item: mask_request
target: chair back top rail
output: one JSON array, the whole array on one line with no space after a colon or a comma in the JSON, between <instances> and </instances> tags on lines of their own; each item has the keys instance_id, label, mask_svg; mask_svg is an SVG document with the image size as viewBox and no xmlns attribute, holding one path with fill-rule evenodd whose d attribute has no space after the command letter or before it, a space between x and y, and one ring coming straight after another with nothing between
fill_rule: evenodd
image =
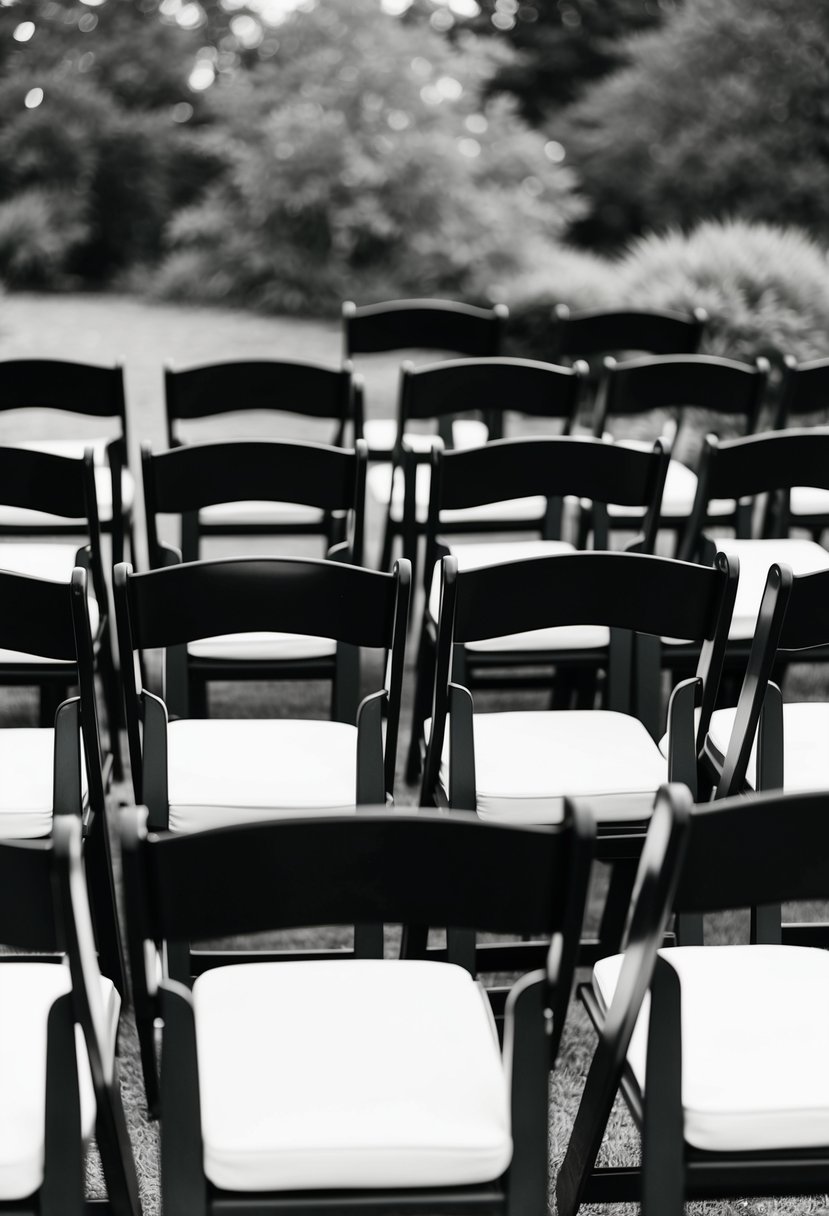
<instances>
[{"instance_id":1,"label":"chair back top rail","mask_svg":"<svg viewBox=\"0 0 829 1216\"><path fill-rule=\"evenodd\" d=\"M719 440L713 435L706 436L699 464L700 479L708 499L750 497L770 491L801 486L829 489L829 427L792 428L784 431L772 431L735 439Z\"/></svg>"},{"instance_id":2,"label":"chair back top rail","mask_svg":"<svg viewBox=\"0 0 829 1216\"><path fill-rule=\"evenodd\" d=\"M203 638L232 633L275 630L336 639L357 646L384 648L392 645L401 575L411 576L408 562L397 563L391 575L322 559L262 557L191 562L136 574L128 563L120 563L115 570L116 606L122 651L170 647Z\"/></svg>"},{"instance_id":3,"label":"chair back top rail","mask_svg":"<svg viewBox=\"0 0 829 1216\"><path fill-rule=\"evenodd\" d=\"M71 590L69 582L54 581L6 570L0 570L0 648L19 651L23 655L39 655L52 660L75 662L77 658L76 641L73 627ZM83 583L85 589L85 571Z\"/></svg>"},{"instance_id":4,"label":"chair back top rail","mask_svg":"<svg viewBox=\"0 0 829 1216\"><path fill-rule=\"evenodd\" d=\"M0 501L5 506L34 510L71 519L97 520L97 502L94 485L94 468L91 452L81 458L56 454L31 448L0 446Z\"/></svg>"},{"instance_id":5,"label":"chair back top rail","mask_svg":"<svg viewBox=\"0 0 829 1216\"><path fill-rule=\"evenodd\" d=\"M611 358L605 360L606 375L597 405L595 424L603 427L605 418L643 413L651 410L693 406L721 414L746 417L748 432L755 429L769 373L769 362L761 357L752 365L714 356L692 355L648 356L620 363Z\"/></svg>"},{"instance_id":6,"label":"chair back top rail","mask_svg":"<svg viewBox=\"0 0 829 1216\"><path fill-rule=\"evenodd\" d=\"M178 369L169 363L165 368L165 397L169 428L175 421L196 419L227 413L256 410L290 413L342 421L350 417L352 402L352 371L349 365L334 368L308 363L273 360L251 360L209 364Z\"/></svg>"},{"instance_id":7,"label":"chair back top rail","mask_svg":"<svg viewBox=\"0 0 829 1216\"><path fill-rule=\"evenodd\" d=\"M777 429L787 426L790 416L826 411L829 406L829 357L798 363L794 356L789 355L784 358L785 371L783 384L774 425Z\"/></svg>"},{"instance_id":8,"label":"chair back top rail","mask_svg":"<svg viewBox=\"0 0 829 1216\"><path fill-rule=\"evenodd\" d=\"M650 452L586 437L552 436L542 438L497 440L477 448L446 451L436 447L432 460L432 485L436 511L459 509L528 496L540 495L561 497L569 495L631 507L648 506L660 498L667 467L666 443L658 439Z\"/></svg>"},{"instance_id":9,"label":"chair back top rail","mask_svg":"<svg viewBox=\"0 0 829 1216\"><path fill-rule=\"evenodd\" d=\"M126 410L122 367L118 364L107 366L47 359L0 360L0 411L27 408L50 408L83 415L118 418L126 422Z\"/></svg>"},{"instance_id":10,"label":"chair back top rail","mask_svg":"<svg viewBox=\"0 0 829 1216\"><path fill-rule=\"evenodd\" d=\"M593 822L580 810L555 828L531 829L481 823L475 816L361 807L355 815L290 819L182 834L146 834L144 809L129 809L121 823L124 852L138 856L151 898L144 901L150 920L147 938L190 939L304 925L370 923L436 924L501 932L551 933L562 926L577 848L590 854Z\"/></svg>"},{"instance_id":11,"label":"chair back top rail","mask_svg":"<svg viewBox=\"0 0 829 1216\"><path fill-rule=\"evenodd\" d=\"M497 305L491 309L450 301L425 299L391 301L358 307L351 301L344 303L342 311L345 357L396 350L415 349L448 351L471 356L489 356L498 354L508 313L505 305Z\"/></svg>"},{"instance_id":12,"label":"chair back top rail","mask_svg":"<svg viewBox=\"0 0 829 1216\"><path fill-rule=\"evenodd\" d=\"M617 351L644 351L654 354L693 354L698 350L707 317L703 309L695 309L691 315L667 310L591 310L572 313L566 305L558 304L553 313L553 357L587 357Z\"/></svg>"},{"instance_id":13,"label":"chair back top rail","mask_svg":"<svg viewBox=\"0 0 829 1216\"><path fill-rule=\"evenodd\" d=\"M317 507L321 510L346 510L354 506L361 475L363 480L367 451L364 441L358 440L354 450L307 442L262 439L185 445L154 455L147 444L142 449L145 494L149 513L181 514L219 503L256 500L288 502Z\"/></svg>"},{"instance_id":14,"label":"chair back top rail","mask_svg":"<svg viewBox=\"0 0 829 1216\"><path fill-rule=\"evenodd\" d=\"M505 357L459 359L418 366L410 362L404 363L401 370L400 408L403 420L428 419L471 411L500 413L514 411L521 414L572 422L576 415L587 370L586 365L564 367L533 360Z\"/></svg>"}]
</instances>

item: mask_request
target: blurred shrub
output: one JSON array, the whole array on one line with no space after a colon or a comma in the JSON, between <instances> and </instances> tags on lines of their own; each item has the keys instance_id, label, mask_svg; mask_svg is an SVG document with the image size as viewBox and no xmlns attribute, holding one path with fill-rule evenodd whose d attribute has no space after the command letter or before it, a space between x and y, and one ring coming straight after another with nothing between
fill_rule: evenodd
<instances>
[{"instance_id":1,"label":"blurred shrub","mask_svg":"<svg viewBox=\"0 0 829 1216\"><path fill-rule=\"evenodd\" d=\"M826 47L829 42L829 5L808 0L697 0L681 5L658 31L640 36L628 44L628 66L601 82L563 116L554 129L582 183L591 211L573 231L579 240L593 245L618 243L646 229L688 225L706 218L739 218L794 224L829 237L829 74L826 69Z\"/></svg>"},{"instance_id":2,"label":"blurred shrub","mask_svg":"<svg viewBox=\"0 0 829 1216\"><path fill-rule=\"evenodd\" d=\"M702 348L705 352L750 361L762 353L775 359L788 352L801 360L829 355L829 260L825 249L800 230L739 221L725 222L710 221L685 234L676 230L637 239L620 258L612 260L565 249L550 251L536 271L504 283L497 294L510 306L510 332L515 353L545 359L549 351L550 315L555 303L565 302L573 309L627 307L665 309L687 312L700 305L710 315Z\"/></svg>"},{"instance_id":3,"label":"blurred shrub","mask_svg":"<svg viewBox=\"0 0 829 1216\"><path fill-rule=\"evenodd\" d=\"M547 157L544 138L528 129L505 100L481 108L480 89L502 52L489 40L462 39L456 48L424 23L405 23L380 11L376 0L355 0L347 6L321 5L295 14L281 26L278 51L267 65L216 83L210 97L226 138L227 173L199 203L176 214L168 229L170 254L155 279L159 293L192 299L233 301L278 311L335 311L344 295L364 300L411 294L487 297L500 279L530 265L540 240L552 241L579 212L570 173Z\"/></svg>"},{"instance_id":4,"label":"blurred shrub","mask_svg":"<svg viewBox=\"0 0 829 1216\"><path fill-rule=\"evenodd\" d=\"M0 279L12 287L54 287L64 285L73 256L88 238L89 230L80 206L62 195L31 187L11 199L0 202Z\"/></svg>"}]
</instances>

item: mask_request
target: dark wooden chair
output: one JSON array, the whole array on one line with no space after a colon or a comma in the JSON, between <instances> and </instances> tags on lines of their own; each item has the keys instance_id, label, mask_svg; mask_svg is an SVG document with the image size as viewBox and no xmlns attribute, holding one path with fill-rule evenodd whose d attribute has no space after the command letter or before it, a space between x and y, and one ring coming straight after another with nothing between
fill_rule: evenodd
<instances>
[{"instance_id":1,"label":"dark wooden chair","mask_svg":"<svg viewBox=\"0 0 829 1216\"><path fill-rule=\"evenodd\" d=\"M549 1084L568 1008L592 851L592 822L579 811L547 830L485 825L464 816L375 808L341 819L299 819L199 832L185 838L147 832L142 810L125 813L122 832L136 993L164 1020L160 1101L162 1200L166 1209L202 1216L222 1211L325 1212L405 1210L495 1212L540 1216L547 1212ZM312 961L217 968L187 986L164 977L156 993L145 972L146 943L358 919L368 923L430 921L450 926L446 962L399 960ZM470 925L514 933L543 931L551 940L544 967L519 979L509 995L502 1057L485 993L465 968L465 956L454 951L455 925L463 938Z\"/></svg>"},{"instance_id":2,"label":"dark wooden chair","mask_svg":"<svg viewBox=\"0 0 829 1216\"><path fill-rule=\"evenodd\" d=\"M51 839L0 841L0 941L38 955L21 962L8 955L0 968L0 1026L3 1082L0 1097L3 1156L0 1171L0 1204L4 1211L42 1216L78 1216L96 1209L122 1216L141 1216L138 1187L119 1087L115 1046L121 1002L117 988L98 971L81 854L81 822L75 814L56 815ZM107 1201L84 1201L84 1148L94 1134L100 1154L107 1191ZM56 965L67 953L70 966Z\"/></svg>"},{"instance_id":3,"label":"dark wooden chair","mask_svg":"<svg viewBox=\"0 0 829 1216\"><path fill-rule=\"evenodd\" d=\"M278 425L280 438L307 438L307 427L313 419L331 431L330 442L342 448L350 437L362 437L362 418L349 363L340 368L276 360L224 362L186 368L165 367L165 394L168 446L172 448L193 440L194 424L221 417L225 429L232 424L233 434L222 433L222 439L264 438L269 426ZM200 558L200 540L209 536L242 537L294 534L306 525L318 532L324 516L315 508L295 503L274 501L271 497L266 500L219 502L204 507L188 526L182 539L185 562Z\"/></svg>"},{"instance_id":4,"label":"dark wooden chair","mask_svg":"<svg viewBox=\"0 0 829 1216\"><path fill-rule=\"evenodd\" d=\"M580 365L571 369L533 361L508 358L451 360L417 367L407 362L401 369L396 438L390 464L375 466L368 471L368 490L386 512L381 568L389 568L395 539L402 538L404 554L416 565L418 537L425 531L429 500L429 479L433 442L427 450L416 450L407 434L411 420L436 421L444 448L480 447L492 432L487 428L471 437L471 442L450 425L455 415L476 412L483 418L515 412L540 427L550 424L569 435L578 410L584 368ZM533 530L544 507L539 496L523 496L490 508L486 505L455 512L453 522L457 531L494 530L496 524L504 523L507 530Z\"/></svg>"},{"instance_id":5,"label":"dark wooden chair","mask_svg":"<svg viewBox=\"0 0 829 1216\"><path fill-rule=\"evenodd\" d=\"M433 453L424 574L424 606L419 645L412 733L408 756L407 779L414 782L420 774L424 722L431 706L440 593L440 559L452 552L461 569L574 551L574 545L560 537L561 502L566 495L593 500L593 548L608 549L607 502L646 507L638 551L653 552L669 455L659 440L649 454L587 438L553 437L496 441L476 450ZM607 667L609 630L589 624L455 646L455 677L469 688L553 686L555 706L568 707L574 689L564 673L590 674L582 701L595 698L597 669ZM465 543L454 540L456 526L462 536L471 529L464 511L491 507L492 529L502 533L506 524L496 521L499 507L516 499L527 501L527 495L536 496L539 510L535 525L541 539L522 541L500 539ZM485 517L475 530L486 533L488 521Z\"/></svg>"},{"instance_id":6,"label":"dark wooden chair","mask_svg":"<svg viewBox=\"0 0 829 1216\"><path fill-rule=\"evenodd\" d=\"M675 451L668 473L662 505L660 526L677 534L685 531L697 489L696 475L682 460L686 436L699 412L715 416L715 421L708 420L707 426L728 427L750 435L756 430L769 373L768 361L759 358L754 366L712 356L692 355L649 356L618 364L612 359L605 359L605 375L596 400L592 424L593 435L600 438L622 419L630 428L631 420L646 414L662 415L662 425L667 428ZM734 504L714 497L708 503L709 521L719 526L735 526ZM611 511L612 528L634 527L641 513L614 507ZM623 442L644 444L650 441L625 438Z\"/></svg>"},{"instance_id":7,"label":"dark wooden chair","mask_svg":"<svg viewBox=\"0 0 829 1216\"><path fill-rule=\"evenodd\" d=\"M120 695L114 662L107 582L104 577L93 456L90 448L82 457L71 457L25 448L0 447L0 514L5 507L32 521L8 531L0 526L0 568L68 584L75 566L81 564L89 571L93 663L101 678L107 715L108 742L116 779L122 776L119 731L120 720ZM43 652L9 653L0 649L0 684L38 686L40 699L40 726L52 726L56 710L78 679L76 656L73 650L61 662ZM79 549L59 526L56 537L50 521L72 521L70 532L86 534L84 543ZM36 521L44 522L45 536Z\"/></svg>"},{"instance_id":8,"label":"dark wooden chair","mask_svg":"<svg viewBox=\"0 0 829 1216\"><path fill-rule=\"evenodd\" d=\"M5 727L0 730L0 769L3 775L0 797L0 839L34 839L50 836L58 819L69 815L83 824L88 880L103 970L123 995L126 985L116 906L107 819L107 796L99 737L86 569L77 567L66 581L52 581L0 569L0 641L5 667L13 673L15 656L31 664L33 654L42 662L60 664L71 673L71 682L77 684L80 694L61 703L49 724L38 727Z\"/></svg>"},{"instance_id":9,"label":"dark wooden chair","mask_svg":"<svg viewBox=\"0 0 829 1216\"><path fill-rule=\"evenodd\" d=\"M551 348L551 359L555 362L582 359L590 361L610 355L638 353L656 355L697 354L708 317L703 309L698 308L687 314L665 310L589 310L573 312L563 303L554 308Z\"/></svg>"},{"instance_id":10,"label":"dark wooden chair","mask_svg":"<svg viewBox=\"0 0 829 1216\"><path fill-rule=\"evenodd\" d=\"M473 811L486 820L516 823L554 823L561 817L566 797L589 796L598 822L597 859L612 865L611 882L598 942L585 943L583 958L616 951L626 915L634 871L656 790L667 780L682 780L696 792L702 748L715 702L738 577L737 563L723 555L713 569L646 554L579 552L459 571L455 556L443 558L433 706L420 803ZM473 697L453 667L459 647L488 638L576 624L601 625L610 631L605 709L474 713ZM659 651L660 636L696 639L701 646L695 675L674 688L669 705L667 760L657 744L663 724Z\"/></svg>"},{"instance_id":11,"label":"dark wooden chair","mask_svg":"<svg viewBox=\"0 0 829 1216\"><path fill-rule=\"evenodd\" d=\"M826 792L733 798L691 810L688 792L674 786L661 792L643 854L625 954L600 961L582 995L600 1036L556 1189L560 1216L573 1216L582 1203L641 1202L644 1213L681 1213L690 1200L823 1193L829 1186L829 1106L825 1083L829 1060L823 1013L829 989L829 954L781 944L779 930L750 945L661 949L671 910L698 918L707 913L794 901L825 900L829 894ZM620 1092L642 1134L642 1167L598 1168L595 1163L614 1100Z\"/></svg>"},{"instance_id":12,"label":"dark wooden chair","mask_svg":"<svg viewBox=\"0 0 829 1216\"><path fill-rule=\"evenodd\" d=\"M455 356L492 357L500 355L508 312L504 304L486 308L451 301L432 299L409 299L383 302L359 307L350 301L343 303L343 359L352 360L359 356L419 350L431 353L442 352ZM367 419L363 425L371 459L391 460L395 446L397 428L393 417ZM485 442L488 434L482 423L460 423L459 442ZM406 437L413 449L428 452L432 441L429 436L410 430ZM495 426L494 438L498 437L498 418L488 420ZM357 392L362 399L362 378L357 381Z\"/></svg>"},{"instance_id":13,"label":"dark wooden chair","mask_svg":"<svg viewBox=\"0 0 829 1216\"><path fill-rule=\"evenodd\" d=\"M361 566L363 559L366 453L365 440L357 440L355 451L307 443L258 440L184 446L153 455L148 447L143 448L142 463L150 564L155 569L180 562L180 555L159 539L159 516L176 515L181 521L182 551L198 552L199 513L214 506L252 500L310 507L316 519L281 524L281 535L317 536L330 558ZM207 716L207 683L216 680L322 678L331 680L333 692L337 663L337 644L333 639L269 632L200 639L188 644L188 716ZM356 702L346 716L351 721L356 711ZM333 543L344 530L349 539Z\"/></svg>"},{"instance_id":14,"label":"dark wooden chair","mask_svg":"<svg viewBox=\"0 0 829 1216\"><path fill-rule=\"evenodd\" d=\"M126 540L130 538L134 489L128 463L128 420L122 368L119 364L104 366L46 359L0 360L0 411L44 410L108 423L113 434L103 438L93 437L53 438L51 434L27 439L30 432L24 427L16 444L67 457L82 458L87 447L93 448L97 497L101 529L112 536L112 564L124 559ZM85 530L83 513L73 522L56 513L52 520L34 519L26 507L3 503L0 507L0 532L9 535L26 535L63 533L78 534Z\"/></svg>"}]
</instances>

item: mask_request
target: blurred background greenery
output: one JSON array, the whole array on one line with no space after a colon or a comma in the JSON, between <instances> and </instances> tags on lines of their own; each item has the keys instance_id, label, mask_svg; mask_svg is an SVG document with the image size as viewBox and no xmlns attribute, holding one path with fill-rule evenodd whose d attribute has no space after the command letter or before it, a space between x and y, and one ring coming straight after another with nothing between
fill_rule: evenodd
<instances>
[{"instance_id":1,"label":"blurred background greenery","mask_svg":"<svg viewBox=\"0 0 829 1216\"><path fill-rule=\"evenodd\" d=\"M126 290L197 303L217 302L294 315L334 316L341 302L429 294L510 304L514 350L542 354L550 304L706 307L711 315L708 349L743 357L782 349L802 358L825 353L829 326L829 188L829 5L804 0L65 0L0 0L0 279L8 288Z\"/></svg>"}]
</instances>

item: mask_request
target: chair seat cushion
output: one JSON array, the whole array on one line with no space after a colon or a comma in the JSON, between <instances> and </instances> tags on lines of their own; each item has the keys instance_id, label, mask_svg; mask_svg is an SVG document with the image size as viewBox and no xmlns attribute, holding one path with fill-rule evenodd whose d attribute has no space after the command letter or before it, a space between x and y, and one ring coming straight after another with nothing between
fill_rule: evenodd
<instances>
[{"instance_id":1,"label":"chair seat cushion","mask_svg":"<svg viewBox=\"0 0 829 1216\"><path fill-rule=\"evenodd\" d=\"M530 523L543 520L547 500L542 496L525 497L456 510L441 511L441 523L449 530L452 525L478 523L488 526L497 521L526 521ZM391 497L391 518L398 523L403 517L405 480L402 468L394 469L394 492L392 497L392 467L387 464L376 464L369 468L367 476L367 487L374 499L383 506L388 506ZM425 522L428 512L430 488L430 469L427 464L417 465L416 474L416 513L418 521Z\"/></svg>"},{"instance_id":2,"label":"chair seat cushion","mask_svg":"<svg viewBox=\"0 0 829 1216\"><path fill-rule=\"evenodd\" d=\"M267 661L284 660L299 661L311 658L335 656L337 643L332 639L296 634L272 632L249 632L210 637L189 643L187 649L191 656L204 659L227 661Z\"/></svg>"},{"instance_id":3,"label":"chair seat cushion","mask_svg":"<svg viewBox=\"0 0 829 1216\"><path fill-rule=\"evenodd\" d=\"M740 566L739 580L729 639L734 640L750 639L753 635L769 568L774 562L788 565L796 576L829 568L829 552L811 540L799 539L770 539L746 540L726 537L717 539L717 545L724 552L739 558Z\"/></svg>"},{"instance_id":4,"label":"chair seat cushion","mask_svg":"<svg viewBox=\"0 0 829 1216\"><path fill-rule=\"evenodd\" d=\"M0 541L0 568L40 578L69 583L73 570L77 564L78 546L70 543L50 542L24 542ZM0 648L0 663L21 663L32 662L53 664L59 666L64 661L24 654ZM100 617L98 605L94 595L90 594L88 600L92 637L97 633Z\"/></svg>"},{"instance_id":5,"label":"chair seat cushion","mask_svg":"<svg viewBox=\"0 0 829 1216\"><path fill-rule=\"evenodd\" d=\"M677 971L681 979L682 1095L686 1141L695 1148L715 1152L824 1147L829 1143L829 1039L826 1034L825 1011L829 1002L829 954L821 949L787 946L674 947L661 952ZM627 1057L639 1085L644 1088L649 1001L640 1013ZM593 985L601 1004L608 1008L621 970L621 955L601 960L594 968Z\"/></svg>"},{"instance_id":6,"label":"chair seat cushion","mask_svg":"<svg viewBox=\"0 0 829 1216\"><path fill-rule=\"evenodd\" d=\"M486 639L466 644L465 649L474 652L496 652L500 653L556 651L575 649L605 649L609 644L609 630L604 626L576 625L530 631L499 638ZM574 546L566 542L552 540L506 541L475 544L451 544L451 553L457 557L459 570L467 570L507 562L574 552ZM428 609L434 621L438 620L440 593L440 567L437 563L433 572Z\"/></svg>"},{"instance_id":7,"label":"chair seat cushion","mask_svg":"<svg viewBox=\"0 0 829 1216\"><path fill-rule=\"evenodd\" d=\"M0 733L0 838L13 839L26 839L47 836L51 833L53 815L54 751L55 731L51 728L4 728ZM81 765L81 800L85 803L87 788L86 770Z\"/></svg>"},{"instance_id":8,"label":"chair seat cushion","mask_svg":"<svg viewBox=\"0 0 829 1216\"><path fill-rule=\"evenodd\" d=\"M519 823L556 823L562 820L565 796L593 797L592 810L598 821L640 821L649 815L654 793L667 778L667 763L641 721L628 715L609 711L524 711L473 714L477 812L481 818ZM445 790L449 788L449 732L447 727L439 778Z\"/></svg>"},{"instance_id":9,"label":"chair seat cushion","mask_svg":"<svg viewBox=\"0 0 829 1216\"><path fill-rule=\"evenodd\" d=\"M252 524L279 525L296 525L310 523L320 524L324 514L316 508L289 502L255 501L245 501L214 504L199 510L199 524L206 527L214 525L232 526L241 528Z\"/></svg>"},{"instance_id":10,"label":"chair seat cushion","mask_svg":"<svg viewBox=\"0 0 829 1216\"><path fill-rule=\"evenodd\" d=\"M393 419L376 419L364 422L363 434L371 452L392 452L397 436L397 421ZM488 441L488 428L484 422L473 419L454 419L452 425L453 441L454 447L459 449L481 446ZM426 433L406 430L405 441L410 448L417 452L429 452L436 444L438 440L437 432Z\"/></svg>"},{"instance_id":11,"label":"chair seat cushion","mask_svg":"<svg viewBox=\"0 0 829 1216\"><path fill-rule=\"evenodd\" d=\"M812 791L829 788L829 754L826 744L829 739L829 704L821 702L785 703L783 707L783 755L784 789L789 792ZM712 717L708 734L709 747L714 757L719 763L723 762L733 726L735 711L733 707L715 711ZM746 783L751 788L756 788L756 739L746 773Z\"/></svg>"},{"instance_id":12,"label":"chair seat cushion","mask_svg":"<svg viewBox=\"0 0 829 1216\"><path fill-rule=\"evenodd\" d=\"M813 487L792 487L790 494L790 514L795 515L829 515L829 490Z\"/></svg>"},{"instance_id":13,"label":"chair seat cushion","mask_svg":"<svg viewBox=\"0 0 829 1216\"><path fill-rule=\"evenodd\" d=\"M46 1071L47 1022L50 1009L56 999L70 990L71 982L68 967L51 963L5 963L0 968L0 1170L0 1201L18 1200L30 1196L42 1185L44 1174L45 1137L44 1132ZM96 1106L86 1049L78 1026L77 1036L82 1133L86 1140L94 1134ZM110 981L101 977L100 982L110 1046L113 1053L121 999Z\"/></svg>"},{"instance_id":14,"label":"chair seat cushion","mask_svg":"<svg viewBox=\"0 0 829 1216\"><path fill-rule=\"evenodd\" d=\"M508 1089L489 1009L480 988L462 968L436 962L344 960L242 965L214 969L195 980L194 995L205 1175L216 1187L237 1191L256 1191L461 1185L493 1181L507 1169L512 1151Z\"/></svg>"},{"instance_id":15,"label":"chair seat cushion","mask_svg":"<svg viewBox=\"0 0 829 1216\"><path fill-rule=\"evenodd\" d=\"M181 719L168 725L168 788L170 829L183 832L203 828L300 812L307 814L354 810L356 802L356 727L338 722L279 719Z\"/></svg>"},{"instance_id":16,"label":"chair seat cushion","mask_svg":"<svg viewBox=\"0 0 829 1216\"><path fill-rule=\"evenodd\" d=\"M99 516L102 523L112 522L112 475L108 463L107 446L111 441L111 436L92 439L58 438L14 441L17 446L77 459L82 458L87 447L93 447L95 470L95 482ZM0 525L35 523L39 525L51 522L62 524L68 522L58 517L5 506L0 508ZM129 469L122 469L121 478L122 508L128 513L132 508L135 495L135 483Z\"/></svg>"}]
</instances>

